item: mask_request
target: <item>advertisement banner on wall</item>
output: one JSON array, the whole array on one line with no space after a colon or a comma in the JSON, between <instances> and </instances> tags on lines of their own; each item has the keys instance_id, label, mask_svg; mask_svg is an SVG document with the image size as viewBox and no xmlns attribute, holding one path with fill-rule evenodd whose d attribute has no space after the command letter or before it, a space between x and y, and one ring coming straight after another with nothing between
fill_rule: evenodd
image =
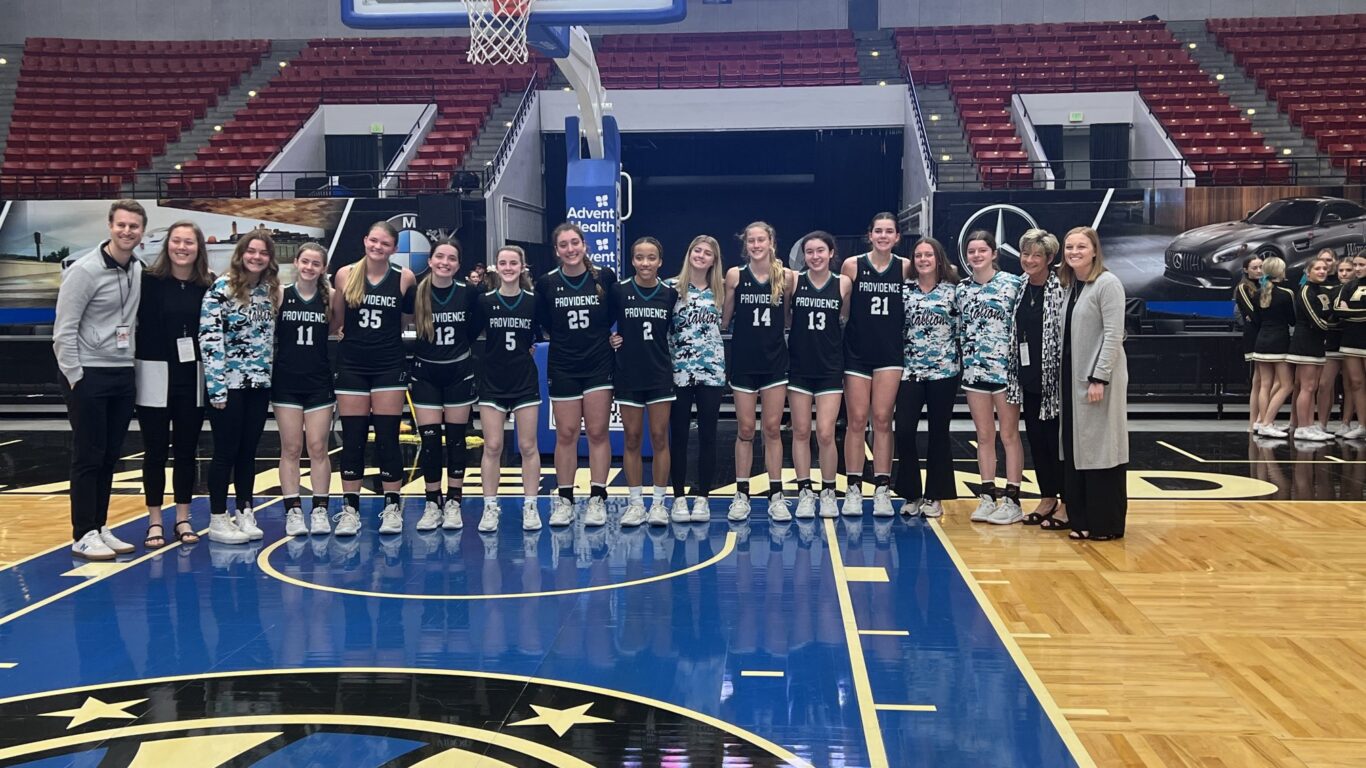
<instances>
[{"instance_id":1,"label":"advertisement banner on wall","mask_svg":"<svg viewBox=\"0 0 1366 768\"><path fill-rule=\"evenodd\" d=\"M1106 266L1122 279L1128 297L1143 299L1150 311L1212 317L1232 317L1232 292L1246 257L1276 255L1286 260L1290 279L1298 280L1305 264L1326 247L1340 256L1354 255L1366 248L1366 187L1205 187L1146 189L1044 190L1007 190L935 193L932 231L964 272L966 239L972 231L985 230L998 240L1001 269L1019 274L1018 241L1027 229L1038 227L1056 234L1060 241L1073 226L1092 226L1098 231Z\"/></svg>"},{"instance_id":2,"label":"advertisement banner on wall","mask_svg":"<svg viewBox=\"0 0 1366 768\"><path fill-rule=\"evenodd\" d=\"M568 154L566 181L566 220L576 224L583 230L588 258L600 267L608 267L621 274L618 207L620 164L620 136L614 119L609 116L603 118L603 134L606 156L600 159L579 157L579 122L577 117L566 118L566 138Z\"/></svg>"}]
</instances>

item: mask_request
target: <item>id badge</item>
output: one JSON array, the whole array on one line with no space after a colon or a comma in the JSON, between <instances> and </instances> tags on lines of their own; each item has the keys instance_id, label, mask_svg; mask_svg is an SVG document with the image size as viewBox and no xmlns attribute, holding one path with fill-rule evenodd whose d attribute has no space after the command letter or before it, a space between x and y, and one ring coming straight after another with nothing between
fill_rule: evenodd
<instances>
[{"instance_id":1,"label":"id badge","mask_svg":"<svg viewBox=\"0 0 1366 768\"><path fill-rule=\"evenodd\" d=\"M179 337L177 341L178 359L180 363L188 363L195 361L195 350L194 339L187 337Z\"/></svg>"},{"instance_id":2,"label":"id badge","mask_svg":"<svg viewBox=\"0 0 1366 768\"><path fill-rule=\"evenodd\" d=\"M130 347L131 339L130 326L126 325L117 325L115 334L116 349L126 349Z\"/></svg>"},{"instance_id":3,"label":"id badge","mask_svg":"<svg viewBox=\"0 0 1366 768\"><path fill-rule=\"evenodd\" d=\"M1029 349L1027 343L1021 343L1019 346L1019 363L1021 367L1029 367L1031 364L1029 353Z\"/></svg>"}]
</instances>

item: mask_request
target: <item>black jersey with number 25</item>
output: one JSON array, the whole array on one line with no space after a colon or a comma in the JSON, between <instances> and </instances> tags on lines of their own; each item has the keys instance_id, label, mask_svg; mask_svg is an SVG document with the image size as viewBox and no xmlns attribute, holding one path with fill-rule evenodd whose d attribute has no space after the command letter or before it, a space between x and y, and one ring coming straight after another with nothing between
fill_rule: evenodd
<instances>
[{"instance_id":1,"label":"black jersey with number 25","mask_svg":"<svg viewBox=\"0 0 1366 768\"><path fill-rule=\"evenodd\" d=\"M551 379L557 373L575 376L586 376L601 373L610 375L613 362L612 351L609 344L610 319L608 301L617 277L610 268L597 268L595 277L590 270L573 278L564 275L560 269L552 270L538 280L536 293L539 323L549 333L550 343L547 364Z\"/></svg>"}]
</instances>

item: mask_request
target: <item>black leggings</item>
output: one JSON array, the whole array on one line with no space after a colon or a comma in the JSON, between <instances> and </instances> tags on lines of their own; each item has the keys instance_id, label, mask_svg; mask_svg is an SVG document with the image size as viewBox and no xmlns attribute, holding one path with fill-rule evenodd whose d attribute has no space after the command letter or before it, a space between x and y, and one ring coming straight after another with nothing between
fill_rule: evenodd
<instances>
[{"instance_id":1,"label":"black leggings","mask_svg":"<svg viewBox=\"0 0 1366 768\"><path fill-rule=\"evenodd\" d=\"M264 429L271 392L270 388L228 389L227 404L221 409L210 407L208 411L213 435L213 447L208 480L211 512L217 514L227 512L227 489L231 474L238 509L251 506L254 493L254 478L257 447Z\"/></svg>"},{"instance_id":2,"label":"black leggings","mask_svg":"<svg viewBox=\"0 0 1366 768\"><path fill-rule=\"evenodd\" d=\"M935 380L909 380L901 382L897 397L895 417L895 450L898 466L893 491L908 502L924 497L931 500L948 500L956 497L950 440L950 424L959 385L958 376ZM926 473L923 490L917 441L917 429L923 408L928 411Z\"/></svg>"},{"instance_id":3,"label":"black leggings","mask_svg":"<svg viewBox=\"0 0 1366 768\"><path fill-rule=\"evenodd\" d=\"M671 480L675 497L683 497L688 465L687 450L694 404L696 405L699 442L697 476L693 486L693 495L705 497L709 494L715 481L716 463L716 437L721 401L725 388L716 384L675 387L676 398L671 410L670 422Z\"/></svg>"},{"instance_id":4,"label":"black leggings","mask_svg":"<svg viewBox=\"0 0 1366 768\"><path fill-rule=\"evenodd\" d=\"M192 501L196 471L197 449L204 422L204 408L198 405L197 392L193 388L187 391L172 391L168 393L167 407L138 406L136 412L143 443L143 483L145 503L148 507L161 507L164 502L165 478L169 449L173 447L174 460L172 481L174 504L188 504Z\"/></svg>"},{"instance_id":5,"label":"black leggings","mask_svg":"<svg viewBox=\"0 0 1366 768\"><path fill-rule=\"evenodd\" d=\"M1059 419L1041 420L1039 416L1042 394L1032 393L1026 390L1023 394L1023 411L1026 427L1025 433L1029 443L1040 495L1043 499L1060 497L1063 491L1063 470L1059 450Z\"/></svg>"}]
</instances>

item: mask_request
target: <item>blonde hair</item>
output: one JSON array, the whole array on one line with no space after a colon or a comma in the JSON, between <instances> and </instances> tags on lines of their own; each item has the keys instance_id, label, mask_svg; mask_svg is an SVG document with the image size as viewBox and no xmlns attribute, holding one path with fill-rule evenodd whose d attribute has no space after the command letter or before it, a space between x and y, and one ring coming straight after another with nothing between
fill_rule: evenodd
<instances>
[{"instance_id":1,"label":"blonde hair","mask_svg":"<svg viewBox=\"0 0 1366 768\"><path fill-rule=\"evenodd\" d=\"M1064 258L1058 270L1058 276L1063 287L1070 287L1074 279L1084 282L1093 282L1103 273L1107 271L1104 265L1104 259L1098 234L1093 228L1086 226L1078 226L1068 231L1064 238L1064 242L1075 234L1080 234L1086 237L1091 244L1094 254L1094 260L1090 272L1083 281L1076 276L1073 270Z\"/></svg>"},{"instance_id":2,"label":"blonde hair","mask_svg":"<svg viewBox=\"0 0 1366 768\"><path fill-rule=\"evenodd\" d=\"M517 254L522 264L522 269L519 280L519 285L523 290L532 291L534 286L528 269L525 251L519 246L511 244L505 244L495 251L493 262L495 266L492 270L487 268L485 276L485 286L490 290L499 290L501 286L501 276L496 272L497 256L504 251Z\"/></svg>"},{"instance_id":3,"label":"blonde hair","mask_svg":"<svg viewBox=\"0 0 1366 768\"><path fill-rule=\"evenodd\" d=\"M273 310L278 310L279 294L278 264L275 245L268 231L263 229L256 229L243 236L238 242L232 255L227 273L227 286L229 295L240 304L249 306L251 288L247 283L243 255L252 242L258 240L262 241L270 258L268 265L256 283L263 285L268 291Z\"/></svg>"},{"instance_id":4,"label":"blonde hair","mask_svg":"<svg viewBox=\"0 0 1366 768\"><path fill-rule=\"evenodd\" d=\"M325 247L319 243L310 241L300 245L296 252L294 260L297 264L298 257L308 250L318 253L322 258L324 266L324 272L316 280L316 289L321 300L325 316L330 320L331 316L330 299L330 286L326 276L327 251ZM295 285L297 286L297 272Z\"/></svg>"},{"instance_id":5,"label":"blonde hair","mask_svg":"<svg viewBox=\"0 0 1366 768\"><path fill-rule=\"evenodd\" d=\"M180 228L190 228L194 233L197 245L196 259L192 266L191 282L197 285L206 287L211 284L212 280L208 265L208 255L205 236L197 224L188 220L178 220L168 228L157 258L151 267L146 270L148 274L159 279L163 279L171 275L172 267L169 252L169 243L173 232Z\"/></svg>"},{"instance_id":6,"label":"blonde hair","mask_svg":"<svg viewBox=\"0 0 1366 768\"><path fill-rule=\"evenodd\" d=\"M435 333L432 309L433 272L429 266L426 274L417 287L414 299L414 323L416 335L429 341L435 340ZM437 247L446 246L452 247L456 251L457 269L462 250L460 243L454 238L447 237L440 240L433 248L433 255Z\"/></svg>"},{"instance_id":7,"label":"blonde hair","mask_svg":"<svg viewBox=\"0 0 1366 768\"><path fill-rule=\"evenodd\" d=\"M366 257L363 252L361 258L351 264L351 269L343 289L343 293L347 306L354 309L359 307L364 298L365 292L365 261ZM367 231L367 236L376 229L380 229L390 236L397 246L398 234L397 229L387 221L375 221Z\"/></svg>"},{"instance_id":8,"label":"blonde hair","mask_svg":"<svg viewBox=\"0 0 1366 768\"><path fill-rule=\"evenodd\" d=\"M1285 261L1279 257L1271 256L1264 259L1262 263L1263 275L1259 292L1259 305L1264 309L1269 307L1275 283L1284 279L1286 268Z\"/></svg>"},{"instance_id":9,"label":"blonde hair","mask_svg":"<svg viewBox=\"0 0 1366 768\"><path fill-rule=\"evenodd\" d=\"M751 229L758 228L765 230L770 238L770 244L768 254L771 266L769 280L771 292L771 304L776 306L782 302L786 281L786 270L776 251L776 233L772 226L762 221L755 221L745 227L741 235L742 244ZM748 251L745 247L745 258L748 258Z\"/></svg>"},{"instance_id":10,"label":"blonde hair","mask_svg":"<svg viewBox=\"0 0 1366 768\"><path fill-rule=\"evenodd\" d=\"M715 238L708 235L699 235L693 239L686 250L680 272L676 279L678 292L681 303L686 303L691 286L693 268L690 263L689 255L699 244L707 246L711 250L713 257L713 264L708 269L708 273L705 279L708 286L712 291L714 299L719 303L724 295L724 271L721 261L721 255L720 244Z\"/></svg>"},{"instance_id":11,"label":"blonde hair","mask_svg":"<svg viewBox=\"0 0 1366 768\"><path fill-rule=\"evenodd\" d=\"M1056 236L1040 228L1033 228L1026 231L1022 236L1019 242L1019 253L1024 254L1035 248L1041 248L1047 261L1050 265L1061 247Z\"/></svg>"}]
</instances>

